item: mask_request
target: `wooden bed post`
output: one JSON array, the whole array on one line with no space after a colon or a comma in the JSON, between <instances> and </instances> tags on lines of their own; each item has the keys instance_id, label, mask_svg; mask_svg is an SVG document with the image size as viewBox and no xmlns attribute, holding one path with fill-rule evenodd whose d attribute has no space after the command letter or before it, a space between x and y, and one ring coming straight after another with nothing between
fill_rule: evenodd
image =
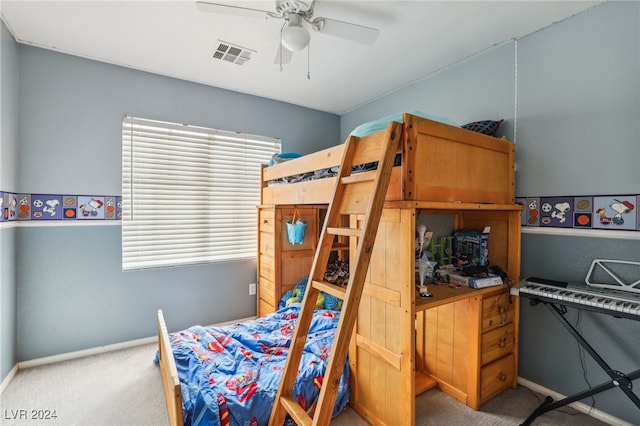
<instances>
[{"instance_id":1,"label":"wooden bed post","mask_svg":"<svg viewBox=\"0 0 640 426\"><path fill-rule=\"evenodd\" d=\"M168 332L162 310L158 310L157 317L159 342L159 362L162 378L163 386L170 426L183 426L182 394L175 361L171 347Z\"/></svg>"}]
</instances>

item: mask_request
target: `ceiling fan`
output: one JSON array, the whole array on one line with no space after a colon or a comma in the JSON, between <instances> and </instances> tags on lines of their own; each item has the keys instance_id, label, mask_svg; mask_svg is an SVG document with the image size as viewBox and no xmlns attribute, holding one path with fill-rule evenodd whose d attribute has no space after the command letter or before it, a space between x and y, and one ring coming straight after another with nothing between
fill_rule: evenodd
<instances>
[{"instance_id":1,"label":"ceiling fan","mask_svg":"<svg viewBox=\"0 0 640 426\"><path fill-rule=\"evenodd\" d=\"M323 17L314 17L313 12L314 0L275 0L275 11L250 8L233 5L229 3L220 3L197 1L197 6L201 11L213 13L263 18L263 17L281 19L285 21L280 33L280 41L275 60L276 65L290 62L293 52L301 50L308 46L311 36L305 26L308 26L317 32L368 45L372 44L377 38L379 33L378 29L368 27L356 24Z\"/></svg>"}]
</instances>

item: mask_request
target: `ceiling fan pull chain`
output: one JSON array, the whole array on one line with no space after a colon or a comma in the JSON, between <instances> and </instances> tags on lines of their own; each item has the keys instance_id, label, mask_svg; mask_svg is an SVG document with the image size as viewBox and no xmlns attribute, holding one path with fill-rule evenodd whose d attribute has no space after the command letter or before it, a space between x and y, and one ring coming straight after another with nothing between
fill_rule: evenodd
<instances>
[{"instance_id":1,"label":"ceiling fan pull chain","mask_svg":"<svg viewBox=\"0 0 640 426\"><path fill-rule=\"evenodd\" d=\"M307 48L308 50L308 66L307 79L310 80L310 43L309 43Z\"/></svg>"},{"instance_id":2,"label":"ceiling fan pull chain","mask_svg":"<svg viewBox=\"0 0 640 426\"><path fill-rule=\"evenodd\" d=\"M285 22L281 28L280 33L280 37L279 54L279 60L280 72L284 71L283 70L282 61L282 32L286 24L286 20Z\"/></svg>"}]
</instances>

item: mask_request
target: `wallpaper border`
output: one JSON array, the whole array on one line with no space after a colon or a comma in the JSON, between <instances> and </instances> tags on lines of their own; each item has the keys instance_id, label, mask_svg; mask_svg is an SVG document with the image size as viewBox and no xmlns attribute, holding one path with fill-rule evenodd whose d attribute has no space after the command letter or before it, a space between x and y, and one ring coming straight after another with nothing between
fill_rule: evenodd
<instances>
[{"instance_id":1,"label":"wallpaper border","mask_svg":"<svg viewBox=\"0 0 640 426\"><path fill-rule=\"evenodd\" d=\"M516 197L516 203L524 206L521 223L523 227L557 228L589 230L640 231L640 215L637 210L640 203L640 195L635 194L631 195L599 195L577 196L529 197Z\"/></svg>"},{"instance_id":2,"label":"wallpaper border","mask_svg":"<svg viewBox=\"0 0 640 426\"><path fill-rule=\"evenodd\" d=\"M122 220L122 197L110 195L66 195L17 193L0 191L0 205L2 213L0 222L45 221L86 220L92 221L99 220Z\"/></svg>"},{"instance_id":3,"label":"wallpaper border","mask_svg":"<svg viewBox=\"0 0 640 426\"><path fill-rule=\"evenodd\" d=\"M640 231L640 213L638 212L640 203L640 193L631 195L607 195L532 197L516 197L516 203L524 206L521 222L522 227L613 230ZM113 195L69 195L17 193L0 191L0 206L2 213L0 222L26 221L107 220L122 220L122 197Z\"/></svg>"}]
</instances>

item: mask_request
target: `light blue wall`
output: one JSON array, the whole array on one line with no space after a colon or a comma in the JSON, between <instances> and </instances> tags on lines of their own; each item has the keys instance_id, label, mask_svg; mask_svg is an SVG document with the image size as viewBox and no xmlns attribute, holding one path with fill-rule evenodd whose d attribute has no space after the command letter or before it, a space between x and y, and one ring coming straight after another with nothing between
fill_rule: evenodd
<instances>
[{"instance_id":1,"label":"light blue wall","mask_svg":"<svg viewBox=\"0 0 640 426\"><path fill-rule=\"evenodd\" d=\"M12 190L16 185L17 144L17 86L18 76L17 45L2 21L0 21L0 190ZM5 378L16 362L16 281L15 258L15 229L11 228L0 227L0 381Z\"/></svg>"},{"instance_id":2,"label":"light blue wall","mask_svg":"<svg viewBox=\"0 0 640 426\"><path fill-rule=\"evenodd\" d=\"M283 151L296 151L304 154L339 142L339 116L266 99L124 68L27 46L19 45L20 69L20 109L19 113L21 158L19 176L20 191L34 193L121 194L121 124L124 114L141 117L282 138Z\"/></svg>"},{"instance_id":3,"label":"light blue wall","mask_svg":"<svg viewBox=\"0 0 640 426\"><path fill-rule=\"evenodd\" d=\"M400 112L417 110L436 117L442 117L459 124L486 119L499 119L512 120L514 115L514 101L515 85L513 76L515 72L514 45L510 43L495 48L482 55L477 56L457 66L446 69L428 78L401 89L364 107L345 114L341 117L341 137L343 141L353 129L362 123ZM499 128L500 134L512 138L512 124L508 121Z\"/></svg>"},{"instance_id":4,"label":"light blue wall","mask_svg":"<svg viewBox=\"0 0 640 426\"><path fill-rule=\"evenodd\" d=\"M121 272L120 226L74 226L70 227L36 227L20 228L17 240L18 308L17 330L19 338L17 356L19 361L151 336L155 334L155 317L157 309L162 308L170 328L179 329L195 324L211 324L255 315L255 296L249 296L247 283L255 282L256 265L253 261L170 268L154 271Z\"/></svg>"},{"instance_id":5,"label":"light blue wall","mask_svg":"<svg viewBox=\"0 0 640 426\"><path fill-rule=\"evenodd\" d=\"M447 117L461 124L476 120L505 118L499 134L516 141L517 173L517 197L640 193L640 2L607 2L536 33L491 50L398 91L358 110L344 114L341 119L341 138L345 137L358 124L397 112L418 109L427 113ZM566 395L581 391L587 387L575 341L543 307L530 307L526 302L522 304L519 376ZM522 277L534 275L582 283L593 258L633 260L640 261L640 235L633 239L583 237L572 235L555 236L522 233ZM581 327L587 338L610 364L624 373L640 368L640 329L638 322L585 313L581 317ZM597 408L634 424L638 423L638 410L617 388L595 396ZM592 385L598 385L607 379L600 368L586 355L586 375ZM568 319L576 325L576 314L571 312Z\"/></svg>"},{"instance_id":6,"label":"light blue wall","mask_svg":"<svg viewBox=\"0 0 640 426\"><path fill-rule=\"evenodd\" d=\"M337 144L339 140L339 116L278 102L66 55L19 44L19 187L20 192L60 194L117 195L121 194L121 123L123 114L278 137L283 140L283 150L306 153ZM197 323L207 324L256 315L256 299L248 294L248 284L256 282L256 261L234 262L147 271L121 272L121 230L119 225L100 225L83 222L68 226L22 226L16 229L17 319L17 361L25 360L155 335L155 312L161 307L165 312L169 328L178 329Z\"/></svg>"},{"instance_id":7,"label":"light blue wall","mask_svg":"<svg viewBox=\"0 0 640 426\"><path fill-rule=\"evenodd\" d=\"M518 42L518 62L517 153L518 157L517 196L640 193L640 38L640 2L608 2L602 5L553 27L524 38ZM520 376L567 395L606 382L608 377L589 355L585 355L585 374L581 365L576 343L545 308L522 303ZM629 240L601 238L531 235L524 234L522 240L522 276L541 275L571 282L583 282L591 261L596 258L640 261L640 239ZM611 367L624 373L640 369L640 329L639 322L586 313L579 318L573 310L567 316ZM639 419L638 408L617 388L595 396L595 407L636 425ZM582 401L591 405L592 399Z\"/></svg>"},{"instance_id":8,"label":"light blue wall","mask_svg":"<svg viewBox=\"0 0 640 426\"><path fill-rule=\"evenodd\" d=\"M599 7L518 41L518 79L517 134L519 164L517 186L517 196L555 196L589 194L637 194L640 188L640 23L639 3L635 2L608 2Z\"/></svg>"}]
</instances>

